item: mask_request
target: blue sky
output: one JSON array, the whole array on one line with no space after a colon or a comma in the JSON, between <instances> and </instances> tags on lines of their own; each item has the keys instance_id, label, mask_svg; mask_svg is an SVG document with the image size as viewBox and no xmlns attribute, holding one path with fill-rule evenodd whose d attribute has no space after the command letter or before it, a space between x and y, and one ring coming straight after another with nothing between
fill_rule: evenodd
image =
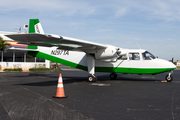
<instances>
[{"instance_id":1,"label":"blue sky","mask_svg":"<svg viewBox=\"0 0 180 120\"><path fill-rule=\"evenodd\" d=\"M45 33L49 33L72 37L90 41L99 43L108 44L114 45L123 48L138 48L137 42L141 48L149 51L160 58L170 60L173 56L175 60L180 60L179 48L180 42L180 10L179 8L180 4L180 0L151 0L147 1L143 0L92 0L88 1L82 0L50 0L32 0L28 1L20 0L7 0L0 4L0 17L1 15L0 24L0 31L5 31L14 32L17 30L15 28L23 27L24 24L28 24L29 19L39 18L43 27Z\"/></svg>"}]
</instances>

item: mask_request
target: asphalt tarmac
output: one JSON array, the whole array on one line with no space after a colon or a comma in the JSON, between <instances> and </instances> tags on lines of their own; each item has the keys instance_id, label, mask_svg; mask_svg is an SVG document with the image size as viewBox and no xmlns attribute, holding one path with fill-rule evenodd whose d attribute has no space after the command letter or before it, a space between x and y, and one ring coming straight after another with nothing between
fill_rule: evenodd
<instances>
[{"instance_id":1,"label":"asphalt tarmac","mask_svg":"<svg viewBox=\"0 0 180 120\"><path fill-rule=\"evenodd\" d=\"M150 120L180 120L180 70L175 70L173 74L173 81L170 83L164 81L167 73L160 74L156 75L140 75L122 74L118 74L118 78L115 80L110 80L109 73L96 73L98 80L96 83L87 82L87 72L83 71L65 68L63 71L51 72L20 72L0 73L0 120L87 120ZM53 97L56 93L58 77L60 72L63 78L65 94L69 98L60 99Z\"/></svg>"}]
</instances>

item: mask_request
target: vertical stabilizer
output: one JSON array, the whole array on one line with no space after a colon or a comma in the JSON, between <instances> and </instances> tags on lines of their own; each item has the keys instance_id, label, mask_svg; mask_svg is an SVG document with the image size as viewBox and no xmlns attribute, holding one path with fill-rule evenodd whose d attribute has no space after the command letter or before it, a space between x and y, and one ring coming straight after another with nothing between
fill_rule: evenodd
<instances>
[{"instance_id":1,"label":"vertical stabilizer","mask_svg":"<svg viewBox=\"0 0 180 120\"><path fill-rule=\"evenodd\" d=\"M44 32L39 20L40 19L30 19L29 22L29 33L35 33L44 34Z\"/></svg>"}]
</instances>

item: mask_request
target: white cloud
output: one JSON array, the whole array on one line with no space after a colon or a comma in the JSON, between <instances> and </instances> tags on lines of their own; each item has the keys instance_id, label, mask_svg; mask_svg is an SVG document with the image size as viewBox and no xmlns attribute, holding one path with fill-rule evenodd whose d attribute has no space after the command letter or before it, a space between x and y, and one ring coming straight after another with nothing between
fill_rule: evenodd
<instances>
[{"instance_id":1,"label":"white cloud","mask_svg":"<svg viewBox=\"0 0 180 120\"><path fill-rule=\"evenodd\" d=\"M151 2L143 3L141 5L140 1L137 9L144 10L145 13L147 13L146 17L148 17L148 18L156 20L157 19L169 21L173 21L175 20L180 21L180 16L179 18L180 12L179 5L180 7L180 1L164 0L151 0Z\"/></svg>"},{"instance_id":2,"label":"white cloud","mask_svg":"<svg viewBox=\"0 0 180 120\"><path fill-rule=\"evenodd\" d=\"M5 12L9 11L20 10L27 10L35 12L42 12L42 14L54 13L55 14L63 14L63 16L70 16L75 14L79 14L88 15L94 13L95 9L93 6L89 6L89 4L88 3L81 0L74 1L72 0L66 0L68 1L60 0L50 0L52 1L46 0L32 0L28 1L20 0L17 1L13 0L7 0L2 3L4 4L0 4L0 10Z\"/></svg>"},{"instance_id":3,"label":"white cloud","mask_svg":"<svg viewBox=\"0 0 180 120\"><path fill-rule=\"evenodd\" d=\"M174 41L174 39L172 38L167 38L168 41Z\"/></svg>"},{"instance_id":4,"label":"white cloud","mask_svg":"<svg viewBox=\"0 0 180 120\"><path fill-rule=\"evenodd\" d=\"M101 33L106 32L112 32L114 30L110 29L97 29L95 32Z\"/></svg>"},{"instance_id":5,"label":"white cloud","mask_svg":"<svg viewBox=\"0 0 180 120\"><path fill-rule=\"evenodd\" d=\"M179 40L179 34L180 10L179 8L180 4L180 0L97 0L92 0L88 1L80 0L73 1L75 0L31 0L27 1L21 0L4 0L0 5L0 13L1 17L0 22L4 24L0 25L2 31L6 30L9 31L13 31L21 25L28 23L28 19L33 18L39 18L43 26L44 30L48 33L61 34L67 36L88 40L100 43L104 43L116 45L122 47L134 48L138 48L136 42L143 48L151 49L155 51L161 47L161 52L167 52L167 51L163 44L171 44L177 47L172 47L172 50L178 47L177 41ZM172 51L170 48L168 52ZM177 36L172 36L175 34Z\"/></svg>"},{"instance_id":6,"label":"white cloud","mask_svg":"<svg viewBox=\"0 0 180 120\"><path fill-rule=\"evenodd\" d=\"M136 15L137 17L142 16L149 19L156 20L156 19L170 21L180 21L180 11L179 7L180 5L180 1L176 0L152 0L148 1L140 0L133 1L135 0L118 1L114 0L116 1L112 1L112 3L111 7L116 9L115 15L116 17L119 16L119 17L127 15Z\"/></svg>"},{"instance_id":7,"label":"white cloud","mask_svg":"<svg viewBox=\"0 0 180 120\"><path fill-rule=\"evenodd\" d=\"M115 15L116 17L120 17L124 15L128 12L128 7L126 7L121 9L120 9L116 11Z\"/></svg>"},{"instance_id":8,"label":"white cloud","mask_svg":"<svg viewBox=\"0 0 180 120\"><path fill-rule=\"evenodd\" d=\"M86 15L84 16L95 14L99 15L103 13L109 12L108 9L111 12L115 11L112 14L116 17L121 17L127 15L131 16L132 14L138 16L136 17L143 16L149 19L159 19L169 21L173 21L175 20L180 21L180 11L179 7L180 5L180 1L178 0L153 0L149 1L139 0L133 1L135 0L118 1L120 0L102 1L97 1L93 0L91 1L75 0L77 1L71 0L50 0L52 1L46 0L31 0L27 1L21 0L5 0L0 4L0 8L1 12L19 10L27 10L37 12L41 12L41 14L54 14L54 16L63 16L82 15Z\"/></svg>"}]
</instances>

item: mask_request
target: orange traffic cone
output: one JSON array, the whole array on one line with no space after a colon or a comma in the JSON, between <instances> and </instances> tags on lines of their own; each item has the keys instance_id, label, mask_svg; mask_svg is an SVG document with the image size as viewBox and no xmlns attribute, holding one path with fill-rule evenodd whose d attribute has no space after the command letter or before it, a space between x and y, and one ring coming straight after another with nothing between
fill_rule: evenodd
<instances>
[{"instance_id":1,"label":"orange traffic cone","mask_svg":"<svg viewBox=\"0 0 180 120\"><path fill-rule=\"evenodd\" d=\"M59 98L67 98L67 96L65 96L63 84L62 77L61 73L60 72L58 82L56 95L52 97Z\"/></svg>"}]
</instances>

